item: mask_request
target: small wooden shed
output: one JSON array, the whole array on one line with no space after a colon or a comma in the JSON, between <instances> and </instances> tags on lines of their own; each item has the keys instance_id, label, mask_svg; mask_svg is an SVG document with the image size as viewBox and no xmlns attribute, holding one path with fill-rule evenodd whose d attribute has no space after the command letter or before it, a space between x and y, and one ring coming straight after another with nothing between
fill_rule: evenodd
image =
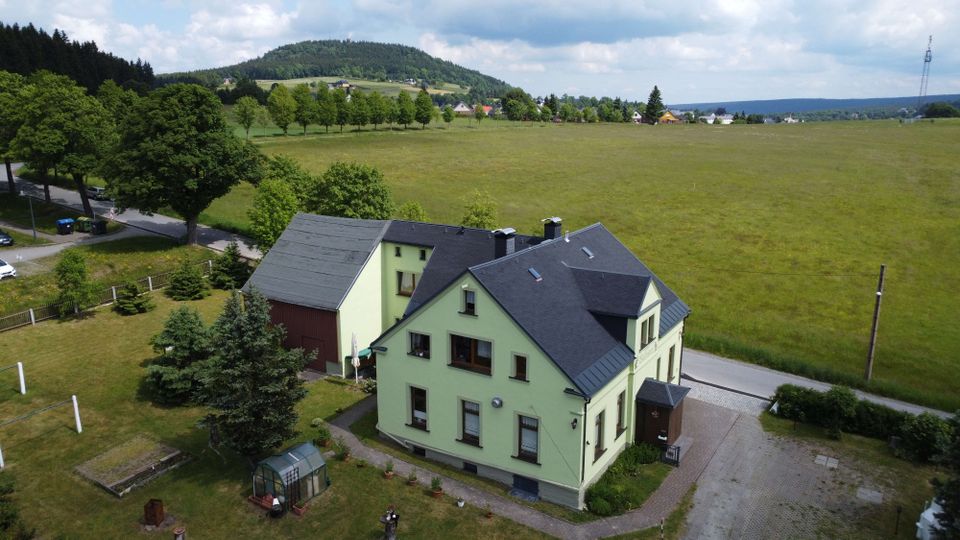
<instances>
[{"instance_id":1,"label":"small wooden shed","mask_svg":"<svg viewBox=\"0 0 960 540\"><path fill-rule=\"evenodd\" d=\"M253 498L261 498L265 495L271 495L279 498L286 509L291 509L294 504L301 506L324 491L330 485L326 464L319 450L313 444L307 442L292 447L277 455L272 456L260 461L255 469L253 477Z\"/></svg>"},{"instance_id":2,"label":"small wooden shed","mask_svg":"<svg viewBox=\"0 0 960 540\"><path fill-rule=\"evenodd\" d=\"M657 446L666 445L672 445L680 437L682 428L683 401L690 389L647 377L644 381L637 393L635 401L636 409L635 443L649 443Z\"/></svg>"}]
</instances>

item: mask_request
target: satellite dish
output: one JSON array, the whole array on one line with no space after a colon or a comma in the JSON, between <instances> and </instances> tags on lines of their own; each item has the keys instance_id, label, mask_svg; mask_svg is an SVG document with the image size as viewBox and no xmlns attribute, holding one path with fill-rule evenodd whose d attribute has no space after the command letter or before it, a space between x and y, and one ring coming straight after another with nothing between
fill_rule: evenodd
<instances>
[{"instance_id":1,"label":"satellite dish","mask_svg":"<svg viewBox=\"0 0 960 540\"><path fill-rule=\"evenodd\" d=\"M493 397L491 401L491 405L495 408L500 408L503 406L503 402L501 398L499 397Z\"/></svg>"}]
</instances>

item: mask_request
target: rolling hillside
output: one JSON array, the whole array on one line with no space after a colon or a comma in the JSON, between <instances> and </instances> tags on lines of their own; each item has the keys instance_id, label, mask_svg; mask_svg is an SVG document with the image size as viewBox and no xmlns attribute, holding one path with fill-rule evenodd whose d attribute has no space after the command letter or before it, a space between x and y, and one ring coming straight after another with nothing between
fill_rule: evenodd
<instances>
[{"instance_id":1,"label":"rolling hillside","mask_svg":"<svg viewBox=\"0 0 960 540\"><path fill-rule=\"evenodd\" d=\"M320 41L306 41L279 47L258 58L230 66L197 71L167 74L158 76L161 82L197 82L210 86L220 84L226 77L239 78L279 80L325 76L384 81L390 80L423 79L433 84L447 83L469 88L472 94L480 96L494 96L503 94L511 86L500 80L429 55L418 49L404 45L357 41L324 40Z\"/></svg>"}]
</instances>

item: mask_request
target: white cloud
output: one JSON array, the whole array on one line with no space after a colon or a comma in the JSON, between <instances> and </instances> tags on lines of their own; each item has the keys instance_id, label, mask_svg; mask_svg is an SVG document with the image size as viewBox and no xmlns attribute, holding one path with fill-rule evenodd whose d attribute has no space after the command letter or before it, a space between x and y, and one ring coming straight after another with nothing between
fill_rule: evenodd
<instances>
[{"instance_id":1,"label":"white cloud","mask_svg":"<svg viewBox=\"0 0 960 540\"><path fill-rule=\"evenodd\" d=\"M248 41L256 39L280 37L290 34L291 23L297 16L296 12L278 12L269 4L245 4L233 5L230 9L213 11L203 10L194 13L186 30L188 35L197 38L204 36L210 36L232 41Z\"/></svg>"}]
</instances>

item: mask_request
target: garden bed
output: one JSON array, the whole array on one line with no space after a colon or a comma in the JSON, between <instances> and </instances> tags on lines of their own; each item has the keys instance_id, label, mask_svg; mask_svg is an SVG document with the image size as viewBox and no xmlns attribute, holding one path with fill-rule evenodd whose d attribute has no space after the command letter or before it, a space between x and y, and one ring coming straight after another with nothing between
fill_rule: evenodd
<instances>
[{"instance_id":1,"label":"garden bed","mask_svg":"<svg viewBox=\"0 0 960 540\"><path fill-rule=\"evenodd\" d=\"M189 460L190 456L175 448L157 442L145 436L137 436L129 441L113 448L76 467L76 471L82 476L107 490L118 497L122 497L134 489L179 466Z\"/></svg>"}]
</instances>

